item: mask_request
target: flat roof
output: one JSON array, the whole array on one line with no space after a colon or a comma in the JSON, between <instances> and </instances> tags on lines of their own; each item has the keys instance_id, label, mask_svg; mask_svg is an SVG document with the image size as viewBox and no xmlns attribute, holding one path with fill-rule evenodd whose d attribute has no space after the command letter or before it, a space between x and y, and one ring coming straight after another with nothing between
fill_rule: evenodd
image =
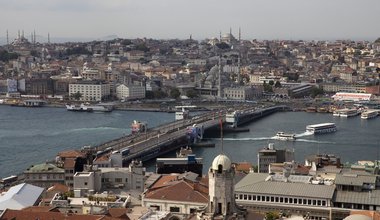
<instances>
[{"instance_id":1,"label":"flat roof","mask_svg":"<svg viewBox=\"0 0 380 220\"><path fill-rule=\"evenodd\" d=\"M238 183L235 186L235 192L238 193L267 194L266 195L292 196L297 197L318 198L325 199L332 199L335 191L335 186L320 185L316 185L305 183L277 182L279 181L265 181L269 174L251 173L246 176Z\"/></svg>"}]
</instances>

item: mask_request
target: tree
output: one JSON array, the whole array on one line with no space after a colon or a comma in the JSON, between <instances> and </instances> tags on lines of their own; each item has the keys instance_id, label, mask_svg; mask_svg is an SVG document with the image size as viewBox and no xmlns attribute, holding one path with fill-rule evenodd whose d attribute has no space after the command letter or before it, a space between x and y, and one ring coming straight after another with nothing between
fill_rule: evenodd
<instances>
[{"instance_id":1,"label":"tree","mask_svg":"<svg viewBox=\"0 0 380 220\"><path fill-rule=\"evenodd\" d=\"M322 88L313 87L311 91L311 95L309 95L313 98L314 98L319 95L322 94L324 94L324 92Z\"/></svg>"},{"instance_id":2,"label":"tree","mask_svg":"<svg viewBox=\"0 0 380 220\"><path fill-rule=\"evenodd\" d=\"M273 86L274 85L274 81L272 80L270 80L269 83L270 86Z\"/></svg>"},{"instance_id":3,"label":"tree","mask_svg":"<svg viewBox=\"0 0 380 220\"><path fill-rule=\"evenodd\" d=\"M278 213L274 212L267 212L265 216L265 219L268 220L275 220L280 218L278 217L280 217Z\"/></svg>"},{"instance_id":4,"label":"tree","mask_svg":"<svg viewBox=\"0 0 380 220\"><path fill-rule=\"evenodd\" d=\"M280 82L278 81L276 81L275 86L274 84L275 88L281 88L282 86Z\"/></svg>"},{"instance_id":5,"label":"tree","mask_svg":"<svg viewBox=\"0 0 380 220\"><path fill-rule=\"evenodd\" d=\"M136 46L136 50L147 52L149 51L149 48L144 44L140 44Z\"/></svg>"},{"instance_id":6,"label":"tree","mask_svg":"<svg viewBox=\"0 0 380 220\"><path fill-rule=\"evenodd\" d=\"M180 94L180 90L179 92L178 88L172 88L170 91L170 97L175 99L179 98Z\"/></svg>"},{"instance_id":7,"label":"tree","mask_svg":"<svg viewBox=\"0 0 380 220\"><path fill-rule=\"evenodd\" d=\"M72 95L73 98L78 101L82 96L82 95L79 91L75 93Z\"/></svg>"},{"instance_id":8,"label":"tree","mask_svg":"<svg viewBox=\"0 0 380 220\"><path fill-rule=\"evenodd\" d=\"M9 53L8 51L4 50L0 50L0 61L4 61L5 62L11 60L16 59L20 56L16 53Z\"/></svg>"},{"instance_id":9,"label":"tree","mask_svg":"<svg viewBox=\"0 0 380 220\"><path fill-rule=\"evenodd\" d=\"M220 42L222 43L217 43L216 46L221 49L229 49L230 47L231 46L224 42Z\"/></svg>"},{"instance_id":10,"label":"tree","mask_svg":"<svg viewBox=\"0 0 380 220\"><path fill-rule=\"evenodd\" d=\"M186 93L186 96L190 98L194 98L198 97L198 93L193 89L190 89L192 90L188 90Z\"/></svg>"},{"instance_id":11,"label":"tree","mask_svg":"<svg viewBox=\"0 0 380 220\"><path fill-rule=\"evenodd\" d=\"M273 89L271 85L269 85L264 81L263 85L264 89L264 92L271 92L269 93L273 92Z\"/></svg>"}]
</instances>

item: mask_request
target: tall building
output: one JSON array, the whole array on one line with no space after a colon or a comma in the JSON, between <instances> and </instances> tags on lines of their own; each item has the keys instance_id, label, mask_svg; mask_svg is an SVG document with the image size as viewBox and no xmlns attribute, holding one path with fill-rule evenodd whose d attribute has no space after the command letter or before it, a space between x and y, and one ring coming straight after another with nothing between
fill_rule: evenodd
<instances>
[{"instance_id":1,"label":"tall building","mask_svg":"<svg viewBox=\"0 0 380 220\"><path fill-rule=\"evenodd\" d=\"M265 148L260 150L257 155L258 159L258 172L261 173L268 173L269 169L269 165L272 163L277 163L290 162L295 159L294 158L294 151L292 151L288 149L275 149L273 143L271 143Z\"/></svg>"},{"instance_id":2,"label":"tall building","mask_svg":"<svg viewBox=\"0 0 380 220\"><path fill-rule=\"evenodd\" d=\"M219 154L213 161L208 173L209 181L209 199L208 204L205 210L206 212L200 214L199 219L243 219L244 211L238 208L235 202L235 194L234 189L235 185L234 181L235 173L235 169L232 165L231 161L225 154Z\"/></svg>"}]
</instances>

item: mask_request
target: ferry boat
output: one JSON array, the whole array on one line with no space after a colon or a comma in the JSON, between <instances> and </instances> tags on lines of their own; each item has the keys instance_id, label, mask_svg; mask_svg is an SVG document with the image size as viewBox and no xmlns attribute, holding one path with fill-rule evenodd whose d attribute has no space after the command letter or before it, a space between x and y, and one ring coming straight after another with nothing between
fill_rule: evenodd
<instances>
[{"instance_id":1,"label":"ferry boat","mask_svg":"<svg viewBox=\"0 0 380 220\"><path fill-rule=\"evenodd\" d=\"M73 104L66 104L66 108L68 111L83 112L90 112L94 111L90 108L86 108L88 107L83 104L79 105L80 106Z\"/></svg>"},{"instance_id":2,"label":"ferry boat","mask_svg":"<svg viewBox=\"0 0 380 220\"><path fill-rule=\"evenodd\" d=\"M307 125L306 127L306 131L315 134L329 133L337 131L337 129L335 123L322 123L320 124Z\"/></svg>"},{"instance_id":3,"label":"ferry boat","mask_svg":"<svg viewBox=\"0 0 380 220\"><path fill-rule=\"evenodd\" d=\"M82 104L78 106L79 105L70 104L66 104L66 109L69 111L86 112L110 112L113 110L112 106L94 105L90 105Z\"/></svg>"},{"instance_id":4,"label":"ferry boat","mask_svg":"<svg viewBox=\"0 0 380 220\"><path fill-rule=\"evenodd\" d=\"M357 109L343 109L342 111L341 109L340 116L341 117L350 117L357 116L359 113Z\"/></svg>"},{"instance_id":5,"label":"ferry boat","mask_svg":"<svg viewBox=\"0 0 380 220\"><path fill-rule=\"evenodd\" d=\"M361 119L369 119L377 117L379 113L377 112L379 111L373 110L368 110L361 113Z\"/></svg>"},{"instance_id":6,"label":"ferry boat","mask_svg":"<svg viewBox=\"0 0 380 220\"><path fill-rule=\"evenodd\" d=\"M293 141L297 139L296 138L295 134L290 134L282 132L278 132L275 137L276 137L276 139L289 141Z\"/></svg>"}]
</instances>

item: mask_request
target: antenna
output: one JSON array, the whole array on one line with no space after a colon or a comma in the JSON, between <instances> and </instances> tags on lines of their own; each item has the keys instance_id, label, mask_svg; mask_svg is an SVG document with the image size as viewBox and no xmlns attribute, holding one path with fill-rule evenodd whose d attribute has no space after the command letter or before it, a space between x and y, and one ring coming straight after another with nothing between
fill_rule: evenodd
<instances>
[{"instance_id":1,"label":"antenna","mask_svg":"<svg viewBox=\"0 0 380 220\"><path fill-rule=\"evenodd\" d=\"M223 140L223 122L221 112L219 116L220 116L220 130L221 134L220 132L221 136L221 149L222 155L224 153Z\"/></svg>"}]
</instances>

